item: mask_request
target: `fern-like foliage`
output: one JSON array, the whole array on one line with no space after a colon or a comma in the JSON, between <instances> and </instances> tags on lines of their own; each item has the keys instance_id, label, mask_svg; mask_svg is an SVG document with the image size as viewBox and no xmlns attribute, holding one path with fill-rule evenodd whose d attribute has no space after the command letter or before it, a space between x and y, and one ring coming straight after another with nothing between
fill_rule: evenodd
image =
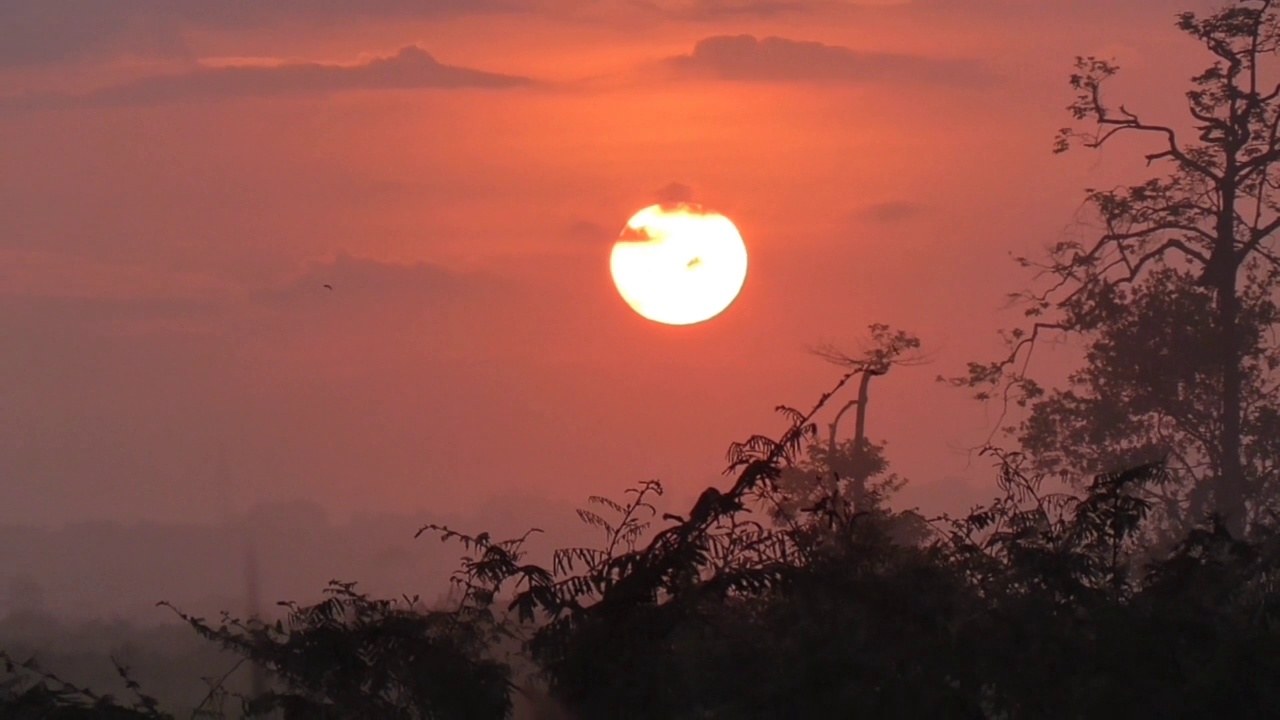
<instances>
[{"instance_id":1,"label":"fern-like foliage","mask_svg":"<svg viewBox=\"0 0 1280 720\"><path fill-rule=\"evenodd\" d=\"M99 694L87 688L77 686L44 669L34 657L18 662L5 652L0 651L0 665L6 674L0 680L0 717L9 720L172 720L172 716L162 712L156 699L142 691L141 687L131 676L128 668L118 661L114 661L117 672L135 699L126 706L110 695Z\"/></svg>"},{"instance_id":2,"label":"fern-like foliage","mask_svg":"<svg viewBox=\"0 0 1280 720\"><path fill-rule=\"evenodd\" d=\"M174 609L197 633L269 671L278 686L262 696L246 699L244 710L249 716L281 711L285 718L339 718L405 720L480 718L505 718L510 710L510 668L484 656L497 628L490 620L484 592L470 587L464 608L445 611L424 611L415 597L398 600L373 599L357 591L355 583L333 581L321 602L307 606L281 602L288 611L286 618L272 622L236 619L225 614L217 625ZM466 538L483 552L468 564L474 573L487 576L509 569L495 558L510 548L483 538Z\"/></svg>"}]
</instances>

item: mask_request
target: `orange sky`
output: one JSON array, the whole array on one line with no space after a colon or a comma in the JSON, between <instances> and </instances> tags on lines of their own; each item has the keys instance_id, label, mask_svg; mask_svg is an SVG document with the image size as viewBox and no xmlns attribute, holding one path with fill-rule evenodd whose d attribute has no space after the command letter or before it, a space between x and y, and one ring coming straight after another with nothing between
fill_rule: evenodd
<instances>
[{"instance_id":1,"label":"orange sky","mask_svg":"<svg viewBox=\"0 0 1280 720\"><path fill-rule=\"evenodd\" d=\"M933 381L999 351L995 330L1016 320L1003 298L1031 281L1009 258L1079 232L1081 190L1142 170L1139 149L1052 156L1053 133L1068 122L1066 77L1075 54L1115 55L1126 68L1115 89L1149 112L1178 114L1181 84L1202 62L1196 47L1171 30L1173 13L1200 0L927 0L867 3L811 0L371 0L360 5L331 2L189 5L158 0L45 0L0 7L0 324L7 350L0 354L0 523L156 517L207 520L266 501L308 496L337 513L420 508L466 509L511 490L572 503L659 476L682 498L717 480L728 442L783 427L774 405L808 406L839 373L806 352L826 340L854 348L870 322L885 322L921 335L933 364L897 371L874 384L869 429L911 484L903 499L931 510L954 509L993 492L987 462L964 453L989 434L996 413ZM609 284L608 249L627 218L674 182L738 224L752 259L741 299L714 322L680 329L646 322L630 311ZM232 486L219 483L216 458L225 448Z\"/></svg>"}]
</instances>

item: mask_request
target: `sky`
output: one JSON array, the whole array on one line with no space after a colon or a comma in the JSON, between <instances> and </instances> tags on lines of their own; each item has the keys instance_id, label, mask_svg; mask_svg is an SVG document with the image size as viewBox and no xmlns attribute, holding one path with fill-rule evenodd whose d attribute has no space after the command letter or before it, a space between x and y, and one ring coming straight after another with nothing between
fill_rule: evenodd
<instances>
[{"instance_id":1,"label":"sky","mask_svg":"<svg viewBox=\"0 0 1280 720\"><path fill-rule=\"evenodd\" d=\"M1114 90L1133 109L1181 123L1184 81L1204 63L1201 51L1173 29L1174 15L1201 0L396 0L211 3L194 0L35 0L0 4L0 517L0 523L52 526L83 520L213 522L267 503L307 499L337 518L390 511L461 513L520 496L569 506L659 477L675 502L719 482L729 442L785 429L777 404L808 408L841 374L810 351L828 342L856 353L870 323L887 323L920 336L929 364L897 369L873 383L868 426L908 485L902 499L927 511L958 510L995 494L990 463L970 451L990 435L999 412L936 380L1001 352L996 330L1019 322L1005 297L1036 282L1010 259L1090 229L1082 192L1144 172L1140 143L1054 157L1050 148L1073 96L1066 82L1075 55L1114 56L1124 69ZM608 273L609 250L630 214L676 191L727 215L741 229L751 262L740 298L712 322L675 328L642 319L619 298Z\"/></svg>"}]
</instances>

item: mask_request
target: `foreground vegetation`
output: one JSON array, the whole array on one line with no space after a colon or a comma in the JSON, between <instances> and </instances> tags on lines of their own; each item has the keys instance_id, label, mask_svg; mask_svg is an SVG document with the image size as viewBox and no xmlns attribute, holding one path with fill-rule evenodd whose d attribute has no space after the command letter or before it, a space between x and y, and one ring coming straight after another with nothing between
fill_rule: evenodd
<instances>
[{"instance_id":1,"label":"foreground vegetation","mask_svg":"<svg viewBox=\"0 0 1280 720\"><path fill-rule=\"evenodd\" d=\"M499 541L428 526L423 531L461 542L472 550L455 577L462 591L456 607L434 611L361 595L352 585L334 585L326 602L292 609L284 622L186 619L199 634L268 671L270 683L254 696L214 697L200 716L240 715L309 718L503 718L525 684L516 674L535 667L569 717L701 718L848 717L1078 718L1083 717L1263 717L1280 711L1280 526L1261 523L1248 539L1234 537L1212 517L1191 531L1166 556L1144 563L1145 491L1172 482L1160 463L1099 475L1081 493L1047 493L1017 455L999 457L1001 497L963 517L933 519L927 539L908 545L885 532L905 517L879 506L857 512L844 498L846 483L787 523L766 522L744 508L776 502L775 489L813 431L810 414L787 412L795 421L777 442L758 437L732 450L735 483L726 493L707 492L687 518L669 517L644 545L660 486L651 482L633 490L624 504L597 497L581 517L603 530L600 547L561 549L550 569L523 563L521 539ZM167 717L142 689L128 708L10 663L0 696L4 718ZM527 651L523 667L498 651L513 638Z\"/></svg>"}]
</instances>

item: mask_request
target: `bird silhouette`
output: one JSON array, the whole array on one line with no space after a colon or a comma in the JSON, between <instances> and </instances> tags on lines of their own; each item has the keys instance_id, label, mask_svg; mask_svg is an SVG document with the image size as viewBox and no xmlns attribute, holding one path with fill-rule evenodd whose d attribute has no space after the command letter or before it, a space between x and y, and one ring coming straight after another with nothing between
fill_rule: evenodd
<instances>
[{"instance_id":1,"label":"bird silhouette","mask_svg":"<svg viewBox=\"0 0 1280 720\"><path fill-rule=\"evenodd\" d=\"M333 290L333 289L332 285L328 284L324 284L323 287L324 288L328 290Z\"/></svg>"}]
</instances>

